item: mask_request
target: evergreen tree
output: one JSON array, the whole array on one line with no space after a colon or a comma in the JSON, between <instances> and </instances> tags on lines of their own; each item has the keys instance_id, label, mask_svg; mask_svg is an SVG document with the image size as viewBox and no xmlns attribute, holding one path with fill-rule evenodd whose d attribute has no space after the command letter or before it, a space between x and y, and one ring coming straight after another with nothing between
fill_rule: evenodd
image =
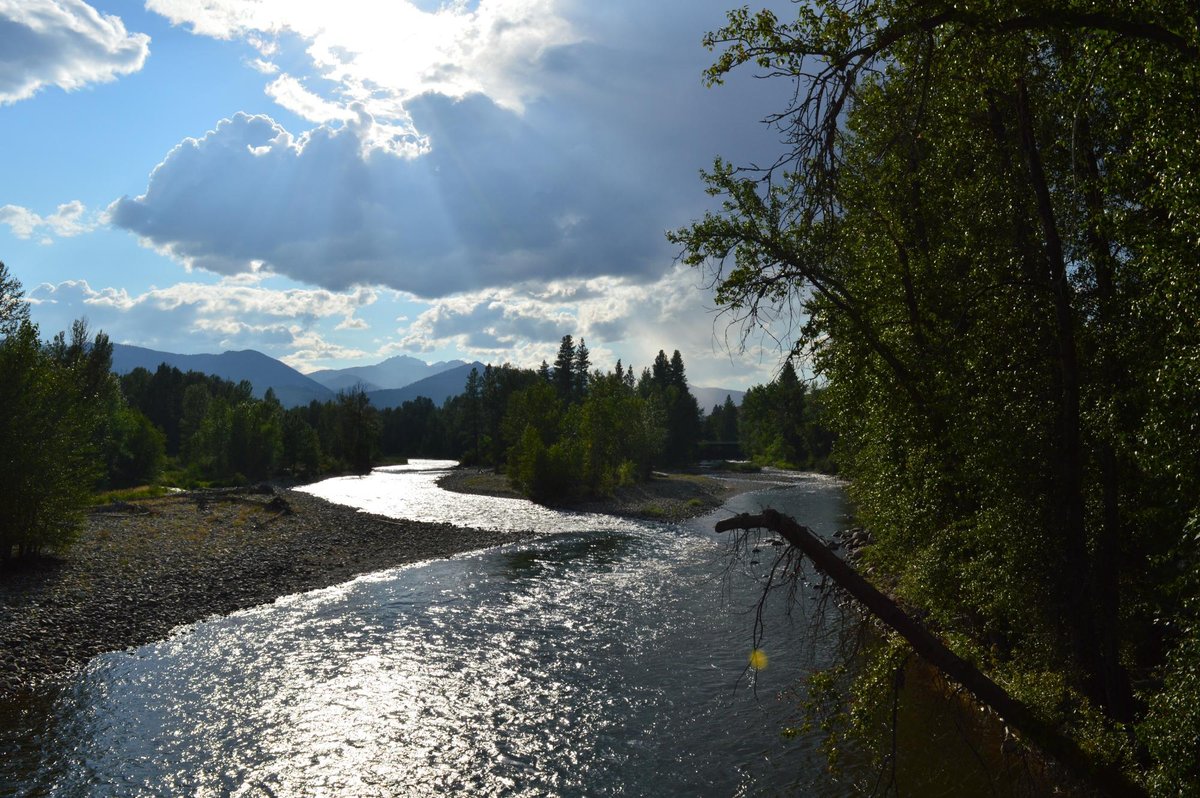
<instances>
[{"instance_id":1,"label":"evergreen tree","mask_svg":"<svg viewBox=\"0 0 1200 798\"><path fill-rule=\"evenodd\" d=\"M573 367L574 381L572 394L575 401L582 401L587 393L591 367L590 354L581 336L575 355Z\"/></svg>"},{"instance_id":2,"label":"evergreen tree","mask_svg":"<svg viewBox=\"0 0 1200 798\"><path fill-rule=\"evenodd\" d=\"M564 335L561 340L559 349L553 367L553 378L560 400L567 402L571 401L575 385L575 375L576 353L572 335Z\"/></svg>"}]
</instances>

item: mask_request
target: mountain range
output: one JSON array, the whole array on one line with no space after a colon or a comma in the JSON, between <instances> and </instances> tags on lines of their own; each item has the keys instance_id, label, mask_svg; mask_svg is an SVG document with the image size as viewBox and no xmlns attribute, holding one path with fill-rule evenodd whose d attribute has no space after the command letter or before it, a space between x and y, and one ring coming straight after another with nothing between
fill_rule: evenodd
<instances>
[{"instance_id":1,"label":"mountain range","mask_svg":"<svg viewBox=\"0 0 1200 798\"><path fill-rule=\"evenodd\" d=\"M471 369L485 370L481 362L447 361L429 364L416 358L403 355L390 358L374 365L322 370L306 375L281 362L254 350L229 351L219 354L177 354L123 344L113 344L113 370L116 374L124 374L141 367L153 372L163 363L187 371L199 371L236 382L247 380L252 384L254 396L261 398L270 387L285 407L305 405L314 400L322 402L334 399L339 391L361 386L377 408L395 407L421 396L428 398L439 406L448 398L462 393ZM714 405L722 404L727 394L739 406L745 392L719 388L692 387L701 410L708 413Z\"/></svg>"},{"instance_id":2,"label":"mountain range","mask_svg":"<svg viewBox=\"0 0 1200 798\"><path fill-rule=\"evenodd\" d=\"M308 373L307 377L335 391L347 389L360 385L368 392L390 389L400 389L427 378L468 364L461 360L445 361L430 363L405 355L398 355L374 365L349 367L340 369L326 369Z\"/></svg>"},{"instance_id":3,"label":"mountain range","mask_svg":"<svg viewBox=\"0 0 1200 798\"><path fill-rule=\"evenodd\" d=\"M158 351L130 345L113 344L112 370L121 375L140 367L154 372L162 362L184 371L198 371L236 382L247 380L254 386L254 396L261 398L268 388L273 388L281 403L287 407L303 405L313 400L324 402L335 398L336 392L287 365L255 350L228 351L220 354L180 354Z\"/></svg>"}]
</instances>

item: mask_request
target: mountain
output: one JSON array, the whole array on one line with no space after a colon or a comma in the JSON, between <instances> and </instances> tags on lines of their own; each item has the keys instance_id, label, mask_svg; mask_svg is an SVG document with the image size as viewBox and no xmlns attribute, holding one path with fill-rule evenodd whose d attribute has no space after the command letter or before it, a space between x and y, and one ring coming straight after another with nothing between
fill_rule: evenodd
<instances>
[{"instance_id":1,"label":"mountain","mask_svg":"<svg viewBox=\"0 0 1200 798\"><path fill-rule=\"evenodd\" d=\"M125 374L140 366L154 372L162 362L184 371L198 371L236 382L247 380L254 386L254 396L261 398L268 388L273 388L280 402L286 407L308 404L313 399L323 402L335 398L335 392L283 363L255 350L229 351L219 354L201 354L187 355L164 352L122 344L114 344L112 370L119 374Z\"/></svg>"},{"instance_id":2,"label":"mountain","mask_svg":"<svg viewBox=\"0 0 1200 798\"><path fill-rule=\"evenodd\" d=\"M376 408L397 407L420 396L428 397L439 407L447 398L463 393L466 382L472 369L478 369L482 376L485 367L483 363L476 362L460 365L398 389L387 389L368 392L368 396Z\"/></svg>"},{"instance_id":3,"label":"mountain","mask_svg":"<svg viewBox=\"0 0 1200 798\"><path fill-rule=\"evenodd\" d=\"M374 365L349 367L340 369L326 369L310 373L308 377L335 391L353 387L360 384L368 391L402 388L411 384L446 371L465 365L464 361L458 360L428 364L422 360L405 355L398 355Z\"/></svg>"},{"instance_id":4,"label":"mountain","mask_svg":"<svg viewBox=\"0 0 1200 798\"><path fill-rule=\"evenodd\" d=\"M712 387L690 387L690 391L696 399L701 411L706 414L710 413L715 405L723 405L726 396L730 397L735 405L740 406L745 395L745 391Z\"/></svg>"}]
</instances>

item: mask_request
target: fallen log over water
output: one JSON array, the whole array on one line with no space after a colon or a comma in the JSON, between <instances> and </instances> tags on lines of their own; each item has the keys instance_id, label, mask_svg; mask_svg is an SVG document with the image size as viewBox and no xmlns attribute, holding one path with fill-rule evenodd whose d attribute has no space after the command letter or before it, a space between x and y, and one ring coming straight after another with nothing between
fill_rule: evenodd
<instances>
[{"instance_id":1,"label":"fallen log over water","mask_svg":"<svg viewBox=\"0 0 1200 798\"><path fill-rule=\"evenodd\" d=\"M1145 796L1145 791L1117 768L1096 762L1083 751L1076 742L1037 718L1030 708L1010 695L976 667L953 652L918 621L909 615L891 599L874 587L804 526L769 508L758 515L743 514L717 522L715 531L766 529L776 533L809 558L815 567L822 571L877 618L903 637L916 653L954 682L960 685L1007 723L1009 727L1074 774L1107 796Z\"/></svg>"}]
</instances>

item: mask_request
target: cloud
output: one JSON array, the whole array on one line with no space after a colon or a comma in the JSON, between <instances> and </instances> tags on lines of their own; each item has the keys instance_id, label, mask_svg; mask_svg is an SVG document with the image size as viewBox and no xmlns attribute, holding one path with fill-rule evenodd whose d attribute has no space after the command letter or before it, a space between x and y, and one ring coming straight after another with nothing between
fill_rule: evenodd
<instances>
[{"instance_id":1,"label":"cloud","mask_svg":"<svg viewBox=\"0 0 1200 798\"><path fill-rule=\"evenodd\" d=\"M141 69L149 53L149 37L140 33L128 33L119 17L101 14L81 0L0 0L0 105L16 102L31 97L44 86L55 86L70 91L94 83L111 81Z\"/></svg>"},{"instance_id":2,"label":"cloud","mask_svg":"<svg viewBox=\"0 0 1200 798\"><path fill-rule=\"evenodd\" d=\"M109 207L111 221L186 265L228 275L245 271L251 263L310 284L341 290L353 285L382 285L426 297L439 297L518 283L611 275L653 282L673 260L662 232L701 214L708 203L696 174L719 153L746 152L746 134L757 134L756 153L771 139L756 121L779 103L762 101L776 86L752 79L717 92L703 89L699 73L710 57L699 44L701 34L722 21L725 0L663 0L629 14L630 3L586 4L572 0L488 0L442 3L429 12L405 2L386 4L347 0L332 14L324 6L275 0L151 0L147 7L203 35L243 39L273 64L290 64L264 87L275 101L315 126L308 130L288 130L269 116L234 115L201 137L185 139L156 167L142 196L121 198Z\"/></svg>"},{"instance_id":3,"label":"cloud","mask_svg":"<svg viewBox=\"0 0 1200 798\"><path fill-rule=\"evenodd\" d=\"M287 74L283 74L266 86L266 93L280 106L312 122L349 121L356 118L356 114L338 104L327 101L309 90L295 77Z\"/></svg>"},{"instance_id":4,"label":"cloud","mask_svg":"<svg viewBox=\"0 0 1200 798\"><path fill-rule=\"evenodd\" d=\"M11 204L0 206L0 224L7 224L15 236L22 239L28 239L36 235L41 236L42 243L52 242L51 234L60 237L71 237L90 232L98 226L97 214L88 212L84 204L78 199L59 205L55 213L44 217L24 207Z\"/></svg>"},{"instance_id":5,"label":"cloud","mask_svg":"<svg viewBox=\"0 0 1200 798\"><path fill-rule=\"evenodd\" d=\"M399 332L398 348L409 353L453 349L465 356L535 368L542 359L553 362L562 334L586 339L594 366L609 370L621 356L626 365L639 369L650 364L659 350L681 350L693 384L704 385L722 381L741 386L769 380L769 370L781 356L772 340L747 339L743 352L740 328L727 329L728 320L713 314L705 293L697 289L697 273L678 265L649 285L614 277L560 281L541 287L496 289L437 300Z\"/></svg>"},{"instance_id":6,"label":"cloud","mask_svg":"<svg viewBox=\"0 0 1200 798\"><path fill-rule=\"evenodd\" d=\"M304 341L312 342L315 328L324 321L337 319L346 329L362 329L365 325L354 313L378 300L378 293L367 288L341 293L318 289L277 290L235 281L222 281L215 284L183 283L134 295L118 287L93 288L83 279L55 284L44 283L27 292L37 320L46 332L67 328L73 319L86 315L93 327L107 331L113 339L173 351L190 352L251 347L275 351L293 352Z\"/></svg>"},{"instance_id":7,"label":"cloud","mask_svg":"<svg viewBox=\"0 0 1200 798\"><path fill-rule=\"evenodd\" d=\"M373 353L360 349L328 341L322 336L314 331L291 328L293 352L280 357L283 362L303 372L310 372L317 369L349 360L356 360L371 357Z\"/></svg>"},{"instance_id":8,"label":"cloud","mask_svg":"<svg viewBox=\"0 0 1200 798\"><path fill-rule=\"evenodd\" d=\"M428 11L411 1L341 0L332 14L327 3L298 3L293 0L148 0L147 7L177 24L187 25L197 34L225 39L244 38L265 57L275 54L280 38L291 34L306 42L306 53L318 74L341 85L340 95L348 102L366 102L371 113L382 118L380 109L370 107L370 100L379 94L403 101L431 91L458 99L472 93L484 93L502 106L518 110L539 93L536 81L529 80L544 52L579 39L563 14L563 0L480 0L476 3L448 2Z\"/></svg>"},{"instance_id":9,"label":"cloud","mask_svg":"<svg viewBox=\"0 0 1200 798\"><path fill-rule=\"evenodd\" d=\"M295 137L267 116L235 115L201 138L184 140L153 172L145 195L117 200L108 208L108 219L186 264L229 276L249 269L252 262L306 283L341 291L353 285L381 285L429 297L524 281L608 273L633 274L661 269L670 259L658 217L647 207L656 192L637 175L616 175L607 161L591 161L583 152L559 151L511 114L478 94L457 102L433 94L410 104L415 121L436 132L429 152L416 158L370 148L366 142L381 134L367 115L339 127L321 126Z\"/></svg>"}]
</instances>

